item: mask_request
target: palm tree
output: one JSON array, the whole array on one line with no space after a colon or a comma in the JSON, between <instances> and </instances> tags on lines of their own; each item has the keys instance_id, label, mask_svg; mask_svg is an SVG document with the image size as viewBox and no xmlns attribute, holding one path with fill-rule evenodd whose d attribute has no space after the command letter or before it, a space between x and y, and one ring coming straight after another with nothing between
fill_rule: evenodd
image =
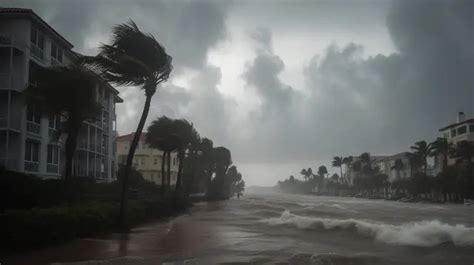
<instances>
[{"instance_id":1,"label":"palm tree","mask_svg":"<svg viewBox=\"0 0 474 265\"><path fill-rule=\"evenodd\" d=\"M202 138L199 147L200 158L199 160L203 170L206 180L206 196L209 197L210 195L212 179L212 175L214 172L213 149L214 150L213 144L212 140L211 140L207 138Z\"/></svg>"},{"instance_id":2,"label":"palm tree","mask_svg":"<svg viewBox=\"0 0 474 265\"><path fill-rule=\"evenodd\" d=\"M334 167L339 167L340 169L340 177L342 177L342 166L344 163L344 158L336 156L333 158L332 165Z\"/></svg>"},{"instance_id":3,"label":"palm tree","mask_svg":"<svg viewBox=\"0 0 474 265\"><path fill-rule=\"evenodd\" d=\"M106 85L98 76L84 68L76 65L69 66L61 66L46 68L40 68L32 73L32 77L35 82L35 84L28 87L24 92L27 100L29 103L42 106L49 114L62 116L65 120L65 126L60 129L68 135L65 144L66 164L64 176L65 181L69 183L73 173L72 163L77 144L77 140L80 129L84 121L92 121L96 119L100 113L100 104L95 100L96 84Z\"/></svg>"},{"instance_id":4,"label":"palm tree","mask_svg":"<svg viewBox=\"0 0 474 265\"><path fill-rule=\"evenodd\" d=\"M149 112L152 98L156 91L158 85L168 79L172 69L172 58L165 51L165 50L151 34L143 33L131 19L129 23L116 25L113 29L112 40L111 44L102 44L99 50L99 54L94 57L86 57L82 60L84 64L99 74L106 80L118 85L131 85L138 86L144 89L146 97L141 117L132 141L127 159L124 177L122 181L122 187L120 209L120 224L122 228L127 228L128 179L132 166L134 154L143 129Z\"/></svg>"},{"instance_id":5,"label":"palm tree","mask_svg":"<svg viewBox=\"0 0 474 265\"><path fill-rule=\"evenodd\" d=\"M195 129L194 130L193 124L184 119L180 120L173 120L173 126L174 132L179 139L179 144L177 149L177 153L179 162L178 167L178 171L176 184L176 188L177 192L180 189L182 180L182 171L185 159L186 153L193 143L199 142L199 135Z\"/></svg>"},{"instance_id":6,"label":"palm tree","mask_svg":"<svg viewBox=\"0 0 474 265\"><path fill-rule=\"evenodd\" d=\"M446 169L448 165L448 157L451 146L447 141L447 140L448 139L439 137L435 141L430 144L432 146L430 156L436 157L438 156L442 156L443 161L442 165L442 171Z\"/></svg>"},{"instance_id":7,"label":"palm tree","mask_svg":"<svg viewBox=\"0 0 474 265\"><path fill-rule=\"evenodd\" d=\"M350 176L347 176L347 168L349 167L353 160L353 157L351 156L347 156L349 157L344 157L343 160L343 164L347 165L346 166L346 178L345 180L347 184L350 184L350 182L348 178ZM343 177L342 174L341 177Z\"/></svg>"},{"instance_id":8,"label":"palm tree","mask_svg":"<svg viewBox=\"0 0 474 265\"><path fill-rule=\"evenodd\" d=\"M167 179L166 183L170 187L170 163L171 153L177 150L181 142L179 137L175 134L176 132L174 128L174 121L166 116L162 116L152 122L148 129L146 140L150 147L158 149L163 152L161 167L162 187L164 190L165 186L165 180ZM168 169L167 171L165 168L166 164Z\"/></svg>"},{"instance_id":9,"label":"palm tree","mask_svg":"<svg viewBox=\"0 0 474 265\"><path fill-rule=\"evenodd\" d=\"M227 148L223 147L216 147L211 151L215 175L214 181L211 183L210 196L216 198L222 198L223 194L223 189L225 185L225 175L230 165L232 164L231 153Z\"/></svg>"},{"instance_id":10,"label":"palm tree","mask_svg":"<svg viewBox=\"0 0 474 265\"><path fill-rule=\"evenodd\" d=\"M318 175L322 176L324 178L327 173L328 175L328 171L326 167L327 166L321 165L323 166L318 167Z\"/></svg>"},{"instance_id":11,"label":"palm tree","mask_svg":"<svg viewBox=\"0 0 474 265\"><path fill-rule=\"evenodd\" d=\"M313 175L312 170L313 169L309 168L307 169L302 169L300 173L302 175L303 175L305 180L308 181L311 177Z\"/></svg>"},{"instance_id":12,"label":"palm tree","mask_svg":"<svg viewBox=\"0 0 474 265\"><path fill-rule=\"evenodd\" d=\"M432 145L427 143L426 141L419 141L409 148L415 152L413 152L415 156L417 156L419 160L423 166L424 170L424 173L427 174L427 157L431 154L432 150Z\"/></svg>"}]
</instances>

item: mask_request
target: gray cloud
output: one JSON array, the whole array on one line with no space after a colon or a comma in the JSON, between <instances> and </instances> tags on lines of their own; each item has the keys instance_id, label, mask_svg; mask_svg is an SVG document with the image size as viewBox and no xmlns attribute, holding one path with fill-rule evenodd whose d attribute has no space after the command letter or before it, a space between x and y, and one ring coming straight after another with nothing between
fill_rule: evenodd
<instances>
[{"instance_id":1,"label":"gray cloud","mask_svg":"<svg viewBox=\"0 0 474 265\"><path fill-rule=\"evenodd\" d=\"M160 1L139 0L132 3L120 0L114 1L110 0L98 1L88 0L74 1L52 0L13 0L5 2L5 6L23 7L31 8L75 45L75 50L88 54L93 54L97 52L98 42L107 42L110 35L111 29L114 25L133 19L143 31L152 33L166 48L173 57L175 70L180 73L185 67L199 69L206 65L207 53L216 43L227 36L225 29L226 5L216 1Z\"/></svg>"}]
</instances>

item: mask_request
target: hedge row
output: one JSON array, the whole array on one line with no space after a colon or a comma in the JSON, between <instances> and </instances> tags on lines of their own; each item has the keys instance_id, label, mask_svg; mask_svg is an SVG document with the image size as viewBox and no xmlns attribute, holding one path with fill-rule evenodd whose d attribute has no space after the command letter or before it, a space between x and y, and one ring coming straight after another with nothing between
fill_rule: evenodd
<instances>
[{"instance_id":1,"label":"hedge row","mask_svg":"<svg viewBox=\"0 0 474 265\"><path fill-rule=\"evenodd\" d=\"M2 217L0 244L3 249L15 250L50 244L59 243L78 237L86 237L106 232L115 229L117 226L119 207L118 203L110 202L89 202L74 205L70 207L66 206L59 206L47 208L38 208L14 210L8 210ZM128 213L130 225L135 225L148 219L172 215L185 210L189 205L186 200L179 196L170 195L159 200L133 200L129 202L129 208Z\"/></svg>"}]
</instances>

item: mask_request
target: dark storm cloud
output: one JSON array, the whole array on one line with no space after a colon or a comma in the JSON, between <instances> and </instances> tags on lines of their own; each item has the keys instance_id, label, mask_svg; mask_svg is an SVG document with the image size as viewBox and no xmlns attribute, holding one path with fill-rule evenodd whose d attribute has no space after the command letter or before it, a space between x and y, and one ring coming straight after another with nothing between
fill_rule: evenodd
<instances>
[{"instance_id":1,"label":"dark storm cloud","mask_svg":"<svg viewBox=\"0 0 474 265\"><path fill-rule=\"evenodd\" d=\"M215 1L165 1L139 0L134 2L119 0L114 1L108 0L98 1L88 0L74 1L52 0L19 0L7 1L3 0L4 5L8 6L32 8L36 12L76 46L75 50L88 54L94 54L99 42L107 42L110 35L111 28L115 25L133 19L143 31L152 33L166 48L173 57L175 69L179 71L184 67L199 68L206 64L207 51L220 40L226 37L225 24L225 5Z\"/></svg>"},{"instance_id":2,"label":"dark storm cloud","mask_svg":"<svg viewBox=\"0 0 474 265\"><path fill-rule=\"evenodd\" d=\"M324 54L315 56L305 70L310 95L306 97L295 97L293 89L285 95L280 88L287 86L279 81L277 75L283 70L284 64L275 54L259 54L244 76L250 84L257 86L263 101L267 104L281 105L290 102L295 106L285 108L290 112L272 118L285 120L285 122L268 121L255 127L254 134L256 145L261 152L254 157L246 157L250 160L257 159L276 161L326 158L334 155L359 154L366 151L383 154L407 150L412 143L419 140L434 141L438 129L453 122L458 111L464 111L474 116L474 1L394 1L386 22L391 36L399 52L389 56L379 55L366 58L360 45L351 44L341 47L334 45L328 48ZM290 96L299 100L285 102Z\"/></svg>"}]
</instances>

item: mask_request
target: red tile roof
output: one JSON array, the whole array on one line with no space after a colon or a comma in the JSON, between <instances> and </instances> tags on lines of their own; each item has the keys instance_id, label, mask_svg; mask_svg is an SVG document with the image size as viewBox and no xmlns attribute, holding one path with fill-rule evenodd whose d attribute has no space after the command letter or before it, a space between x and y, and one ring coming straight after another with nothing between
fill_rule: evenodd
<instances>
[{"instance_id":1,"label":"red tile roof","mask_svg":"<svg viewBox=\"0 0 474 265\"><path fill-rule=\"evenodd\" d=\"M135 133L131 133L129 134L123 135L116 137L116 140L119 140L132 141L133 138ZM142 134L140 136L140 141L145 141L146 136L147 134L146 132L142 132Z\"/></svg>"}]
</instances>

